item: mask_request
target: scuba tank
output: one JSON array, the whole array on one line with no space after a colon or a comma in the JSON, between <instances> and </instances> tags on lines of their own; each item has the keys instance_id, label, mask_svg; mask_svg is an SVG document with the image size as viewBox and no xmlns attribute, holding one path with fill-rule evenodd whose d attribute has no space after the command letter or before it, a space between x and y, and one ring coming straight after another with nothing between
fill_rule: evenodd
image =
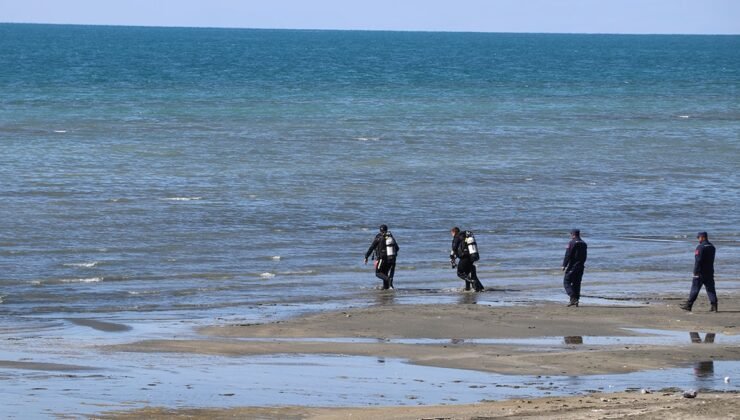
<instances>
[{"instance_id":1,"label":"scuba tank","mask_svg":"<svg viewBox=\"0 0 740 420\"><path fill-rule=\"evenodd\" d=\"M394 257L395 255L395 244L396 246L395 240L390 232L386 232L384 235L383 240L385 241L386 251L386 256L389 257Z\"/></svg>"},{"instance_id":2,"label":"scuba tank","mask_svg":"<svg viewBox=\"0 0 740 420\"><path fill-rule=\"evenodd\" d=\"M473 261L479 261L479 255L476 240L472 231L465 231L465 238L464 240L465 246Z\"/></svg>"}]
</instances>

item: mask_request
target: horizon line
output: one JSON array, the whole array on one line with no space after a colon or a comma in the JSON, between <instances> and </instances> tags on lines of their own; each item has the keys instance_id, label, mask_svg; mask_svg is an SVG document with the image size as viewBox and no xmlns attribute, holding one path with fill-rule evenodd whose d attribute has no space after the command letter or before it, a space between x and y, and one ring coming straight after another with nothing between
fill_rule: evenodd
<instances>
[{"instance_id":1,"label":"horizon line","mask_svg":"<svg viewBox=\"0 0 740 420\"><path fill-rule=\"evenodd\" d=\"M6 22L0 21L0 25L29 25L72 26L108 27L131 28L176 29L219 29L232 30L301 31L366 32L388 32L411 33L438 33L461 34L521 34L544 35L612 35L635 36L740 36L740 33L678 33L658 32L654 33L646 32L538 32L516 31L486 31L464 30L400 29L332 28L301 28L257 27L213 26L158 25L135 24L85 23L32 22Z\"/></svg>"}]
</instances>

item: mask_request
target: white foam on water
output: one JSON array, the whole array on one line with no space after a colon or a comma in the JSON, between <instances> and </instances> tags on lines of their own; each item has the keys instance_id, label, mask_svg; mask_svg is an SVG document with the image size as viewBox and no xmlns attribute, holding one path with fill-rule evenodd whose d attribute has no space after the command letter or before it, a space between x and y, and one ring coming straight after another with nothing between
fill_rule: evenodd
<instances>
[{"instance_id":1,"label":"white foam on water","mask_svg":"<svg viewBox=\"0 0 740 420\"><path fill-rule=\"evenodd\" d=\"M201 197L167 197L169 198L164 198L161 200L168 201L193 201L200 200L203 198Z\"/></svg>"},{"instance_id":2,"label":"white foam on water","mask_svg":"<svg viewBox=\"0 0 740 420\"><path fill-rule=\"evenodd\" d=\"M318 273L314 270L298 270L294 271L290 271L280 272L281 275L309 275Z\"/></svg>"},{"instance_id":3,"label":"white foam on water","mask_svg":"<svg viewBox=\"0 0 740 420\"><path fill-rule=\"evenodd\" d=\"M376 141L380 140L380 137L356 137L355 140L362 141Z\"/></svg>"},{"instance_id":4,"label":"white foam on water","mask_svg":"<svg viewBox=\"0 0 740 420\"><path fill-rule=\"evenodd\" d=\"M268 279L276 277L274 273L267 272L263 272L265 273L261 273L260 276L262 278Z\"/></svg>"},{"instance_id":5,"label":"white foam on water","mask_svg":"<svg viewBox=\"0 0 740 420\"><path fill-rule=\"evenodd\" d=\"M279 261L281 260L281 256L272 256L271 259L275 261Z\"/></svg>"},{"instance_id":6,"label":"white foam on water","mask_svg":"<svg viewBox=\"0 0 740 420\"><path fill-rule=\"evenodd\" d=\"M65 283L92 283L104 281L102 277L92 277L94 278L90 278L68 279L64 279L60 280L60 282Z\"/></svg>"},{"instance_id":7,"label":"white foam on water","mask_svg":"<svg viewBox=\"0 0 740 420\"><path fill-rule=\"evenodd\" d=\"M91 268L95 267L100 263L96 261L92 261L94 262L78 263L64 263L63 266L70 267L87 268Z\"/></svg>"},{"instance_id":8,"label":"white foam on water","mask_svg":"<svg viewBox=\"0 0 740 420\"><path fill-rule=\"evenodd\" d=\"M678 118L687 119L691 117L688 115L679 115Z\"/></svg>"},{"instance_id":9,"label":"white foam on water","mask_svg":"<svg viewBox=\"0 0 740 420\"><path fill-rule=\"evenodd\" d=\"M54 133L67 133L67 130L53 130Z\"/></svg>"}]
</instances>

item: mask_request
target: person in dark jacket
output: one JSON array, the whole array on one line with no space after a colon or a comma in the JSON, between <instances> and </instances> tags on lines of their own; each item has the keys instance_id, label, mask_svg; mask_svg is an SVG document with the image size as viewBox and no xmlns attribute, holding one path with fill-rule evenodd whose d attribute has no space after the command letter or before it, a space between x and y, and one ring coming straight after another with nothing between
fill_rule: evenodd
<instances>
[{"instance_id":1,"label":"person in dark jacket","mask_svg":"<svg viewBox=\"0 0 740 420\"><path fill-rule=\"evenodd\" d=\"M705 286L710 303L710 312L718 312L718 302L715 288L714 273L714 263L716 250L713 244L708 241L708 236L707 232L698 232L697 237L699 243L695 250L695 260L692 285L688 300L679 307L690 312L694 303L697 298L702 286Z\"/></svg>"},{"instance_id":2,"label":"person in dark jacket","mask_svg":"<svg viewBox=\"0 0 740 420\"><path fill-rule=\"evenodd\" d=\"M388 226L384 224L379 226L379 232L374 239L367 251L364 258L364 262L366 265L370 256L372 253L375 261L375 275L383 281L383 290L394 289L393 282L397 254L400 248L392 234L388 230Z\"/></svg>"},{"instance_id":3,"label":"person in dark jacket","mask_svg":"<svg viewBox=\"0 0 740 420\"><path fill-rule=\"evenodd\" d=\"M562 269L565 273L564 278L564 286L566 293L570 296L570 301L567 306L573 306L578 307L580 297L581 283L587 257L587 244L580 238L580 229L574 229L570 231L571 239L567 247L562 265Z\"/></svg>"},{"instance_id":4,"label":"person in dark jacket","mask_svg":"<svg viewBox=\"0 0 740 420\"><path fill-rule=\"evenodd\" d=\"M457 268L457 276L465 282L465 290L468 291L472 288L477 292L481 292L485 290L477 275L477 270L474 262L479 260L479 255L477 249L477 244L472 239L472 249L466 242L467 237L472 237L472 233L465 231L461 232L458 227L453 227L450 231L452 238L453 236L450 256L452 268Z\"/></svg>"}]
</instances>

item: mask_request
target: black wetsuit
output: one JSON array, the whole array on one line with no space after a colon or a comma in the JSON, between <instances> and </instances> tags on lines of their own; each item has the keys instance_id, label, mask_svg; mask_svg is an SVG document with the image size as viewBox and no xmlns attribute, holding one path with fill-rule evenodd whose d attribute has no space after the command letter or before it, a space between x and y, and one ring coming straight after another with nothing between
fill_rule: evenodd
<instances>
[{"instance_id":1,"label":"black wetsuit","mask_svg":"<svg viewBox=\"0 0 740 420\"><path fill-rule=\"evenodd\" d=\"M484 287L478 278L476 267L473 263L476 261L470 253L465 243L465 232L463 231L453 237L451 248L451 258L454 262L455 258L459 258L457 265L457 276L465 281L465 290L470 290L472 286L476 292L484 291Z\"/></svg>"},{"instance_id":2,"label":"black wetsuit","mask_svg":"<svg viewBox=\"0 0 740 420\"><path fill-rule=\"evenodd\" d=\"M392 236L390 232L384 233L382 232L377 234L367 251L364 258L367 259L374 253L374 259L377 260L375 268L375 275L383 281L383 289L388 289L393 288L393 280L396 262L396 256L400 248L394 238L394 255L390 256L387 255L386 235Z\"/></svg>"},{"instance_id":3,"label":"black wetsuit","mask_svg":"<svg viewBox=\"0 0 740 420\"><path fill-rule=\"evenodd\" d=\"M689 306L693 304L697 298L702 286L704 286L711 304L717 305L717 297L715 288L714 273L714 262L716 250L712 243L707 240L703 240L696 248L695 253L695 260L692 285L688 302Z\"/></svg>"},{"instance_id":4,"label":"black wetsuit","mask_svg":"<svg viewBox=\"0 0 740 420\"><path fill-rule=\"evenodd\" d=\"M564 286L566 293L570 296L571 300L577 302L580 297L581 283L587 256L587 244L579 237L570 241L567 247L562 265L565 269L564 282Z\"/></svg>"}]
</instances>

